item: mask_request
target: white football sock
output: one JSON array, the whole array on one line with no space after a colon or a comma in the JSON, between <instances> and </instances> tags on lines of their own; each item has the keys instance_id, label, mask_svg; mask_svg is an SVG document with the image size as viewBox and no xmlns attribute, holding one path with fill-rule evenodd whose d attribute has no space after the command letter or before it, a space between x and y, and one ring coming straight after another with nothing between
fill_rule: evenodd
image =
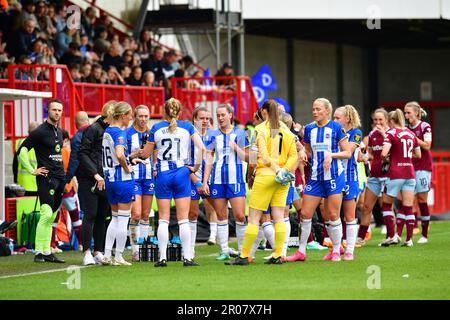
<instances>
[{"instance_id":1,"label":"white football sock","mask_svg":"<svg viewBox=\"0 0 450 320\"><path fill-rule=\"evenodd\" d=\"M139 237L144 237L142 238L147 239L149 235L149 220L140 220L139 223Z\"/></svg>"},{"instance_id":2,"label":"white football sock","mask_svg":"<svg viewBox=\"0 0 450 320\"><path fill-rule=\"evenodd\" d=\"M301 232L299 240L299 247L298 251L299 251L304 254L306 254L306 248L309 236L311 231L312 219L301 219L300 224Z\"/></svg>"},{"instance_id":3,"label":"white football sock","mask_svg":"<svg viewBox=\"0 0 450 320\"><path fill-rule=\"evenodd\" d=\"M191 233L190 224L188 219L184 219L179 221L178 220L179 229L179 233L182 245L183 255L185 259L191 260L192 258L192 252Z\"/></svg>"},{"instance_id":4,"label":"white football sock","mask_svg":"<svg viewBox=\"0 0 450 320\"><path fill-rule=\"evenodd\" d=\"M256 239L252 246L251 250L250 251L249 256L254 258L255 257L255 253L261 242L264 237L264 232L262 226L260 226L259 229L259 231Z\"/></svg>"},{"instance_id":5,"label":"white football sock","mask_svg":"<svg viewBox=\"0 0 450 320\"><path fill-rule=\"evenodd\" d=\"M275 230L272 222L270 221L262 223L262 226L265 238L268 240L270 245L271 245L273 251L275 248Z\"/></svg>"},{"instance_id":6,"label":"white football sock","mask_svg":"<svg viewBox=\"0 0 450 320\"><path fill-rule=\"evenodd\" d=\"M242 222L236 221L236 234L238 245L238 249L239 253L241 253L246 229L246 225L245 222Z\"/></svg>"},{"instance_id":7,"label":"white football sock","mask_svg":"<svg viewBox=\"0 0 450 320\"><path fill-rule=\"evenodd\" d=\"M347 245L346 252L352 253L353 254L355 246L358 229L357 220L355 219L354 221L348 222L346 224L346 229Z\"/></svg>"},{"instance_id":8,"label":"white football sock","mask_svg":"<svg viewBox=\"0 0 450 320\"><path fill-rule=\"evenodd\" d=\"M169 225L169 221L160 219L159 222L157 233L158 243L160 256L159 261L166 260L167 260L167 246L169 239L169 233L168 229Z\"/></svg>"},{"instance_id":9,"label":"white football sock","mask_svg":"<svg viewBox=\"0 0 450 320\"><path fill-rule=\"evenodd\" d=\"M211 238L215 239L217 236L217 223L215 222L211 222L209 223L210 225L210 238Z\"/></svg>"},{"instance_id":10,"label":"white football sock","mask_svg":"<svg viewBox=\"0 0 450 320\"><path fill-rule=\"evenodd\" d=\"M327 226L327 230L330 238L333 244L333 252L337 252L340 253L340 249L342 238L343 233L341 219L339 218L335 221L329 221L328 225Z\"/></svg>"},{"instance_id":11,"label":"white football sock","mask_svg":"<svg viewBox=\"0 0 450 320\"><path fill-rule=\"evenodd\" d=\"M281 256L286 257L287 253L288 246L290 238L291 230L291 225L289 217L285 217L284 220L286 227L286 235L285 240L284 242Z\"/></svg>"},{"instance_id":12,"label":"white football sock","mask_svg":"<svg viewBox=\"0 0 450 320\"><path fill-rule=\"evenodd\" d=\"M193 251L194 251L196 242L197 228L197 220L189 220L190 236L190 246L192 250Z\"/></svg>"},{"instance_id":13,"label":"white football sock","mask_svg":"<svg viewBox=\"0 0 450 320\"><path fill-rule=\"evenodd\" d=\"M130 243L132 247L132 252L134 253L138 251L139 250L139 246L137 244L137 239L138 241L140 231L139 220L137 220L131 219L129 223L130 239Z\"/></svg>"},{"instance_id":14,"label":"white football sock","mask_svg":"<svg viewBox=\"0 0 450 320\"><path fill-rule=\"evenodd\" d=\"M113 212L113 214L106 233L105 246L105 255L103 255L107 258L111 258L112 248L114 244L115 238L116 240L117 226L117 212Z\"/></svg>"},{"instance_id":15,"label":"white football sock","mask_svg":"<svg viewBox=\"0 0 450 320\"><path fill-rule=\"evenodd\" d=\"M117 260L121 260L123 259L122 254L125 248L126 243L127 239L128 224L130 217L131 213L130 210L119 210L118 213L117 221L116 238L116 244L115 259Z\"/></svg>"},{"instance_id":16,"label":"white football sock","mask_svg":"<svg viewBox=\"0 0 450 320\"><path fill-rule=\"evenodd\" d=\"M225 253L228 254L229 250L228 242L229 232L228 220L220 220L222 221L218 221L217 228L217 233L218 243L221 249L221 253Z\"/></svg>"}]
</instances>

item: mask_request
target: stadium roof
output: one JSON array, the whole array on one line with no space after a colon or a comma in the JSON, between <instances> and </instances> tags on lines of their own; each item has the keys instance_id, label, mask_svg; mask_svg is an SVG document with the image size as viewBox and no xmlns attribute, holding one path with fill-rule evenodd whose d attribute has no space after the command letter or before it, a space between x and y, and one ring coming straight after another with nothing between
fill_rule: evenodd
<instances>
[{"instance_id":1,"label":"stadium roof","mask_svg":"<svg viewBox=\"0 0 450 320\"><path fill-rule=\"evenodd\" d=\"M268 0L245 0L243 3L243 18L247 20L252 19L260 20L265 19L365 19L376 17L383 19L450 19L450 0L282 0L278 1Z\"/></svg>"}]
</instances>

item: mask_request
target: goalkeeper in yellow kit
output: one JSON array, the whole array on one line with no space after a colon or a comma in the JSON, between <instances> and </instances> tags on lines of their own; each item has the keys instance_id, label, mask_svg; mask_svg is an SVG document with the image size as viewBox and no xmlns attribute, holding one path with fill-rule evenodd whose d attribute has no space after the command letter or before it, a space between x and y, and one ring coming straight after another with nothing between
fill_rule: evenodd
<instances>
[{"instance_id":1,"label":"goalkeeper in yellow kit","mask_svg":"<svg viewBox=\"0 0 450 320\"><path fill-rule=\"evenodd\" d=\"M293 174L289 172L297 162L298 158L295 140L294 136L285 125L281 124L279 120L278 105L274 100L266 100L261 108L264 121L255 128L256 136L256 147L253 151L256 159L256 170L249 207L248 225L246 229L242 250L239 257L232 261L226 262L227 265L248 265L248 258L250 250L257 236L259 229L259 222L263 211L267 211L270 204L272 212L271 212L274 223L275 233L275 248L273 256L266 264L282 264L281 253L286 234L286 229L283 216L286 204L286 200L289 188L289 182L294 179Z\"/></svg>"}]
</instances>

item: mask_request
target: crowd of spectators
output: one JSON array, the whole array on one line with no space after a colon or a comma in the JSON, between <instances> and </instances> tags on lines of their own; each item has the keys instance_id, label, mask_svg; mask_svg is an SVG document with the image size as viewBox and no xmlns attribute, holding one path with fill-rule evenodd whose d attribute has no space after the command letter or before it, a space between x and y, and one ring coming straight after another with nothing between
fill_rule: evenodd
<instances>
[{"instance_id":1,"label":"crowd of spectators","mask_svg":"<svg viewBox=\"0 0 450 320\"><path fill-rule=\"evenodd\" d=\"M103 84L141 86L152 87L166 87L166 96L170 96L170 78L174 76L187 78L185 82L187 86L200 87L199 81L188 78L204 76L203 71L196 66L191 56L183 56L175 50L166 50L160 46L153 45L151 31L144 28L138 40L130 36L119 37L110 18L106 15L97 16L96 8L89 7L81 13L81 21L76 29L70 22L65 1L61 0L12 0L6 9L0 5L0 79L8 77L7 68L9 64L66 64L74 82L83 82ZM233 68L226 62L216 75L233 76Z\"/></svg>"}]
</instances>

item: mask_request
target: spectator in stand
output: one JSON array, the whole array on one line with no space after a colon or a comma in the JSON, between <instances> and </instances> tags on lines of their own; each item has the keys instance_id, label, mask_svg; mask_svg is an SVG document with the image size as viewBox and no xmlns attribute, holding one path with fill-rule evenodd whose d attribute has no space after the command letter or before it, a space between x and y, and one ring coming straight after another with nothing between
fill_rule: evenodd
<instances>
[{"instance_id":1,"label":"spectator in stand","mask_svg":"<svg viewBox=\"0 0 450 320\"><path fill-rule=\"evenodd\" d=\"M42 55L44 52L44 40L41 38L37 38L31 45L31 52L29 56L29 57L33 63L35 63L38 57Z\"/></svg>"},{"instance_id":2,"label":"spectator in stand","mask_svg":"<svg viewBox=\"0 0 450 320\"><path fill-rule=\"evenodd\" d=\"M3 30L8 32L8 35L7 40L9 41L13 39L15 34L21 29L23 25L23 21L20 20L22 9L22 5L17 1L13 2L11 2L8 8L8 11L3 14L5 15L1 17L2 19L1 23L3 23L6 28ZM7 18L4 21L3 18Z\"/></svg>"},{"instance_id":3,"label":"spectator in stand","mask_svg":"<svg viewBox=\"0 0 450 320\"><path fill-rule=\"evenodd\" d=\"M65 53L69 50L69 47L72 42L76 42L76 37L77 29L71 29L67 27L66 27L64 31L65 32L60 32L57 34L56 41L56 53L58 58L61 59Z\"/></svg>"},{"instance_id":4,"label":"spectator in stand","mask_svg":"<svg viewBox=\"0 0 450 320\"><path fill-rule=\"evenodd\" d=\"M86 35L82 35L80 39L81 43L80 48L81 54L82 52L83 59L86 59L91 62L99 62L100 60L99 56L93 51L93 46L90 44L88 39Z\"/></svg>"},{"instance_id":5,"label":"spectator in stand","mask_svg":"<svg viewBox=\"0 0 450 320\"><path fill-rule=\"evenodd\" d=\"M141 86L142 84L142 68L139 66L133 66L130 77L126 79L126 83L129 85L134 86Z\"/></svg>"},{"instance_id":6,"label":"spectator in stand","mask_svg":"<svg viewBox=\"0 0 450 320\"><path fill-rule=\"evenodd\" d=\"M178 55L175 50L171 50L165 54L162 67L163 67L163 72L166 78L170 78L174 75L175 71L179 69L179 64L177 63L178 59Z\"/></svg>"},{"instance_id":7,"label":"spectator in stand","mask_svg":"<svg viewBox=\"0 0 450 320\"><path fill-rule=\"evenodd\" d=\"M142 65L141 65L144 73L148 71L152 71L155 75L155 79L158 83L160 80L164 80L163 65L163 61L164 53L162 48L158 46L154 48L153 53L149 58L142 61Z\"/></svg>"},{"instance_id":8,"label":"spectator in stand","mask_svg":"<svg viewBox=\"0 0 450 320\"><path fill-rule=\"evenodd\" d=\"M155 77L152 71L148 71L146 72L145 72L143 77L143 81L142 85L146 87L153 87L157 86L155 83Z\"/></svg>"},{"instance_id":9,"label":"spectator in stand","mask_svg":"<svg viewBox=\"0 0 450 320\"><path fill-rule=\"evenodd\" d=\"M80 70L81 68L79 63L73 63L69 65L69 71L71 75L73 81L76 82L81 82L82 80L81 74Z\"/></svg>"},{"instance_id":10,"label":"spectator in stand","mask_svg":"<svg viewBox=\"0 0 450 320\"><path fill-rule=\"evenodd\" d=\"M141 66L142 62L141 61L140 55L138 53L134 53L133 55L132 66Z\"/></svg>"},{"instance_id":11,"label":"spectator in stand","mask_svg":"<svg viewBox=\"0 0 450 320\"><path fill-rule=\"evenodd\" d=\"M56 33L57 33L56 24L56 13L55 6L53 4L49 4L47 10L47 15L50 19L52 26L56 29Z\"/></svg>"},{"instance_id":12,"label":"spectator in stand","mask_svg":"<svg viewBox=\"0 0 450 320\"><path fill-rule=\"evenodd\" d=\"M119 52L119 55L122 55L124 51L124 49L121 43L120 44L120 39L118 34L114 34L110 37L109 41L110 39L111 44L116 44Z\"/></svg>"},{"instance_id":13,"label":"spectator in stand","mask_svg":"<svg viewBox=\"0 0 450 320\"><path fill-rule=\"evenodd\" d=\"M96 22L96 10L92 7L88 7L85 11L83 15L81 17L81 24L83 29L84 35L85 33L89 40L89 42L93 43L94 41L95 34L95 30L94 26Z\"/></svg>"},{"instance_id":14,"label":"spectator in stand","mask_svg":"<svg viewBox=\"0 0 450 320\"><path fill-rule=\"evenodd\" d=\"M36 64L56 64L58 63L56 57L54 56L54 52L55 52L54 48L48 45L48 43L44 43L43 46L43 50L42 54L37 57L35 61Z\"/></svg>"},{"instance_id":15,"label":"spectator in stand","mask_svg":"<svg viewBox=\"0 0 450 320\"><path fill-rule=\"evenodd\" d=\"M119 66L118 70L122 78L125 79L129 78L131 74L131 67L128 65L124 63Z\"/></svg>"},{"instance_id":16,"label":"spectator in stand","mask_svg":"<svg viewBox=\"0 0 450 320\"><path fill-rule=\"evenodd\" d=\"M197 71L199 70L194 64L194 62L191 56L187 55L182 58L184 64L184 68L187 72L188 76L194 76Z\"/></svg>"},{"instance_id":17,"label":"spectator in stand","mask_svg":"<svg viewBox=\"0 0 450 320\"><path fill-rule=\"evenodd\" d=\"M104 70L108 70L109 66L113 66L117 69L123 62L123 60L119 52L119 46L117 42L113 42L110 47L108 51L103 57L103 61L102 65Z\"/></svg>"},{"instance_id":18,"label":"spectator in stand","mask_svg":"<svg viewBox=\"0 0 450 320\"><path fill-rule=\"evenodd\" d=\"M123 54L122 57L123 63L125 63L131 67L133 63L133 57L134 55L132 50L128 49L126 49Z\"/></svg>"},{"instance_id":19,"label":"spectator in stand","mask_svg":"<svg viewBox=\"0 0 450 320\"><path fill-rule=\"evenodd\" d=\"M66 28L67 12L67 8L65 5L61 4L56 6L55 7L55 16L56 28L58 33L62 33Z\"/></svg>"},{"instance_id":20,"label":"spectator in stand","mask_svg":"<svg viewBox=\"0 0 450 320\"><path fill-rule=\"evenodd\" d=\"M49 38L53 39L55 36L57 32L56 28L53 24L51 19L48 14L49 9L46 3L46 2L41 0L37 3L36 8L36 13L35 13L38 21L38 25L41 32L41 36L46 35L46 39L50 39Z\"/></svg>"},{"instance_id":21,"label":"spectator in stand","mask_svg":"<svg viewBox=\"0 0 450 320\"><path fill-rule=\"evenodd\" d=\"M111 65L109 67L107 72L108 78L106 82L106 84L119 85L125 85L126 83L124 79L122 78L120 74L117 70L117 68Z\"/></svg>"},{"instance_id":22,"label":"spectator in stand","mask_svg":"<svg viewBox=\"0 0 450 320\"><path fill-rule=\"evenodd\" d=\"M187 83L187 88L190 89L202 89L204 88L203 81L194 78L200 78L204 76L203 72L202 70L198 70L192 77L194 79L189 79ZM187 75L187 72L186 73Z\"/></svg>"},{"instance_id":23,"label":"spectator in stand","mask_svg":"<svg viewBox=\"0 0 450 320\"><path fill-rule=\"evenodd\" d=\"M36 8L36 0L24 0L26 1L22 1L23 7L23 8L20 14L20 23L22 23L26 21L27 20L33 20L34 23L37 28L38 24L38 21L35 14Z\"/></svg>"},{"instance_id":24,"label":"spectator in stand","mask_svg":"<svg viewBox=\"0 0 450 320\"><path fill-rule=\"evenodd\" d=\"M124 49L125 50L132 50L133 52L137 51L138 47L136 40L133 37L129 36L131 37L127 37L123 40L122 45Z\"/></svg>"},{"instance_id":25,"label":"spectator in stand","mask_svg":"<svg viewBox=\"0 0 450 320\"><path fill-rule=\"evenodd\" d=\"M107 30L105 26L99 26L96 30L96 38L94 44L94 52L100 57L105 53L106 53L111 45L111 43L107 40L108 36L108 34Z\"/></svg>"},{"instance_id":26,"label":"spectator in stand","mask_svg":"<svg viewBox=\"0 0 450 320\"><path fill-rule=\"evenodd\" d=\"M28 19L24 21L22 29L18 33L17 35L12 37L10 43L8 43L7 50L10 54L16 58L16 62L21 55L28 55L32 52L30 52L31 45L33 41L36 37L35 30L35 23L32 19Z\"/></svg>"},{"instance_id":27,"label":"spectator in stand","mask_svg":"<svg viewBox=\"0 0 450 320\"><path fill-rule=\"evenodd\" d=\"M220 70L219 69L215 76L218 77L230 77L234 76L234 71L232 66L228 63L224 63ZM234 85L233 80L218 80L214 83L218 86L224 86L228 89L232 89L231 87Z\"/></svg>"},{"instance_id":28,"label":"spectator in stand","mask_svg":"<svg viewBox=\"0 0 450 320\"><path fill-rule=\"evenodd\" d=\"M92 64L88 61L84 61L81 67L81 81L83 82L87 82L87 79L90 77L92 69Z\"/></svg>"},{"instance_id":29,"label":"spectator in stand","mask_svg":"<svg viewBox=\"0 0 450 320\"><path fill-rule=\"evenodd\" d=\"M62 56L59 62L68 66L75 63L80 64L81 64L83 60L81 52L79 46L76 42L71 42L68 49Z\"/></svg>"},{"instance_id":30,"label":"spectator in stand","mask_svg":"<svg viewBox=\"0 0 450 320\"><path fill-rule=\"evenodd\" d=\"M0 79L8 79L8 67L9 65L13 65L14 63L8 60L6 60L2 59L2 56L0 56L0 61L4 61L0 63Z\"/></svg>"},{"instance_id":31,"label":"spectator in stand","mask_svg":"<svg viewBox=\"0 0 450 320\"><path fill-rule=\"evenodd\" d=\"M139 41L137 49L137 52L140 56L142 60L144 60L150 58L151 51L152 47L151 40L152 36L150 30L146 29L148 28L143 28L140 34Z\"/></svg>"},{"instance_id":32,"label":"spectator in stand","mask_svg":"<svg viewBox=\"0 0 450 320\"><path fill-rule=\"evenodd\" d=\"M89 83L95 83L99 84L102 83L102 70L103 72L101 65L97 64L93 64L95 65L92 65L92 69L91 74L85 81Z\"/></svg>"}]
</instances>

